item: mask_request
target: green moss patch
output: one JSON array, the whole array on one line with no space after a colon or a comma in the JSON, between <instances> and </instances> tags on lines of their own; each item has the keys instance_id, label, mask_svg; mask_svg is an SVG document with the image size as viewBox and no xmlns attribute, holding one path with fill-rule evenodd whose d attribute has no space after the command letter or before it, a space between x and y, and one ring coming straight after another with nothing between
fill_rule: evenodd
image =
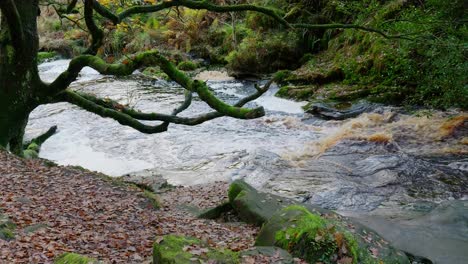
<instances>
[{"instance_id":1,"label":"green moss patch","mask_svg":"<svg viewBox=\"0 0 468 264\"><path fill-rule=\"evenodd\" d=\"M15 235L15 233L16 225L11 221L9 219L6 215L2 214L1 209L0 210L0 239L7 240L9 240L14 239Z\"/></svg>"},{"instance_id":2,"label":"green moss patch","mask_svg":"<svg viewBox=\"0 0 468 264\"><path fill-rule=\"evenodd\" d=\"M79 254L73 253L65 253L58 257L54 262L54 264L96 264L99 262L96 260Z\"/></svg>"},{"instance_id":3,"label":"green moss patch","mask_svg":"<svg viewBox=\"0 0 468 264\"><path fill-rule=\"evenodd\" d=\"M191 61L181 61L177 66L180 70L187 71L191 71L196 69L200 66L198 64Z\"/></svg>"},{"instance_id":4,"label":"green moss patch","mask_svg":"<svg viewBox=\"0 0 468 264\"><path fill-rule=\"evenodd\" d=\"M239 257L239 253L224 249L216 249L208 247L207 245L198 239L194 238L174 235L167 235L154 243L153 250L153 263L164 264L181 264L213 262L218 263L235 264L240 263Z\"/></svg>"},{"instance_id":5,"label":"green moss patch","mask_svg":"<svg viewBox=\"0 0 468 264\"><path fill-rule=\"evenodd\" d=\"M293 205L276 212L262 228L256 240L256 246L277 246L290 252L292 255L303 259L310 263L377 263L409 263L407 257L388 246L374 245L361 237L365 237L371 241L380 239L375 237L367 238L373 236L371 232L360 230L353 232L349 231L349 224L338 216L329 216L325 217L311 212L306 208L300 205Z\"/></svg>"},{"instance_id":6,"label":"green moss patch","mask_svg":"<svg viewBox=\"0 0 468 264\"><path fill-rule=\"evenodd\" d=\"M53 52L38 52L37 57L37 59L38 63L42 63L57 57L58 56L56 52L52 51Z\"/></svg>"}]
</instances>

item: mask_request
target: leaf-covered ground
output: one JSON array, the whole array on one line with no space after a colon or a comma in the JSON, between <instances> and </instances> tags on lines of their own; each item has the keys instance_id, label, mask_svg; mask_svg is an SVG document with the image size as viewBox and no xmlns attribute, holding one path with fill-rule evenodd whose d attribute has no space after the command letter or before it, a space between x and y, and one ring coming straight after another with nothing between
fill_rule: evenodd
<instances>
[{"instance_id":1,"label":"leaf-covered ground","mask_svg":"<svg viewBox=\"0 0 468 264\"><path fill-rule=\"evenodd\" d=\"M15 239L10 241L0 240L0 263L50 263L59 255L65 252L74 252L96 258L107 263L148 263L151 258L153 241L166 234L177 234L193 236L206 241L212 246L225 247L235 250L241 250L251 247L258 229L252 226L238 223L225 223L209 220L198 219L177 207L178 204L189 204L204 208L217 204L226 198L227 183L223 183L185 188L177 188L163 195L162 199L163 207L156 211L140 189L124 184L118 185L97 174L75 168L48 165L42 160L24 160L0 150L0 208L17 226ZM260 262L270 262L267 258Z\"/></svg>"}]
</instances>

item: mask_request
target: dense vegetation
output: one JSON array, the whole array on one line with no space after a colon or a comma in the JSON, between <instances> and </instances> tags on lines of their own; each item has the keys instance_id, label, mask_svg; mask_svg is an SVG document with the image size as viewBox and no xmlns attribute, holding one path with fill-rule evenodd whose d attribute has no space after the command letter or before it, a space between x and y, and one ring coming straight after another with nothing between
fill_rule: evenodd
<instances>
[{"instance_id":1,"label":"dense vegetation","mask_svg":"<svg viewBox=\"0 0 468 264\"><path fill-rule=\"evenodd\" d=\"M294 72L281 72L284 87L278 95L300 99L327 98L335 100L352 100L366 97L380 102L414 104L442 108L455 107L468 108L468 90L465 76L468 72L467 55L467 28L464 13L465 2L461 0L454 1L428 0L367 0L363 1L345 0L323 1L317 0L290 1L286 0L254 0L254 4L275 8L290 23L350 23L378 29L402 38L385 38L379 34L356 30L330 29L307 29L292 31L271 18L255 12L218 14L201 10L182 8L172 9L166 13L158 13L137 15L115 27L109 23L105 32L106 44L98 51L110 61L138 51L156 48L168 51L173 61L177 64L188 59L186 53L206 59L210 64L225 64L233 75L238 76L265 74L287 69ZM44 38L42 44L43 50L55 50L67 55L81 52L88 39L78 15L70 15L60 21L54 16L55 12L46 10L41 19L40 28ZM100 1L113 10L119 11L136 1L108 1ZM217 0L217 4L242 3L246 1L233 1ZM140 1L144 4L153 1Z\"/></svg>"}]
</instances>

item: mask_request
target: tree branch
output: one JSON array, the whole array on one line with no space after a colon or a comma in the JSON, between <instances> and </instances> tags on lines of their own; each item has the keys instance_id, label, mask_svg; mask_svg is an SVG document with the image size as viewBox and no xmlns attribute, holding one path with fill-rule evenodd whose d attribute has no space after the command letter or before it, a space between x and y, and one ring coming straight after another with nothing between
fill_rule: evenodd
<instances>
[{"instance_id":1,"label":"tree branch","mask_svg":"<svg viewBox=\"0 0 468 264\"><path fill-rule=\"evenodd\" d=\"M168 127L168 123L166 122L158 125L152 126L144 124L128 115L117 110L106 108L95 103L83 97L77 93L67 89L59 94L58 97L61 101L68 102L72 104L76 105L85 110L96 114L102 117L106 117L111 118L115 120L122 125L128 126L133 128L143 133L150 134L156 133L160 133L166 131Z\"/></svg>"},{"instance_id":2,"label":"tree branch","mask_svg":"<svg viewBox=\"0 0 468 264\"><path fill-rule=\"evenodd\" d=\"M388 35L382 31L376 29L358 25L350 24L292 24L290 25L294 28L313 29L355 29L376 33L388 39L396 38L410 40L412 39L405 37L402 35Z\"/></svg>"},{"instance_id":3,"label":"tree branch","mask_svg":"<svg viewBox=\"0 0 468 264\"><path fill-rule=\"evenodd\" d=\"M194 126L213 119L225 116L225 115L219 112L215 111L203 114L193 117L178 117L177 114L188 108L192 99L191 92L187 91L185 96L185 100L179 108L175 109L171 115L158 113L144 113L124 106L115 101L107 99L101 99L88 94L77 93L82 97L98 105L108 109L119 111L131 117L139 120L154 121L163 121L169 123L179 124L183 125ZM238 101L234 106L241 107L245 105L245 104L258 98L266 92L270 87L274 80L270 80L265 86L261 88L256 85L257 92Z\"/></svg>"},{"instance_id":4,"label":"tree branch","mask_svg":"<svg viewBox=\"0 0 468 264\"><path fill-rule=\"evenodd\" d=\"M120 21L119 17L112 12L107 8L99 3L98 1L94 0L93 1L93 6L94 10L102 16L112 21L115 25L120 23Z\"/></svg>"},{"instance_id":5,"label":"tree branch","mask_svg":"<svg viewBox=\"0 0 468 264\"><path fill-rule=\"evenodd\" d=\"M102 46L103 42L104 34L103 30L98 27L95 23L93 16L93 5L95 1L93 0L85 0L84 13L85 20L87 27L88 28L90 32L92 37L92 41L90 45L86 51L85 50L84 54L88 54L95 55L100 47Z\"/></svg>"},{"instance_id":6,"label":"tree branch","mask_svg":"<svg viewBox=\"0 0 468 264\"><path fill-rule=\"evenodd\" d=\"M8 25L9 33L13 46L16 51L21 51L25 46L25 38L22 25L21 18L19 14L15 4L13 0L0 0L0 9L2 12L2 16L4 16Z\"/></svg>"},{"instance_id":7,"label":"tree branch","mask_svg":"<svg viewBox=\"0 0 468 264\"><path fill-rule=\"evenodd\" d=\"M53 83L49 85L49 93L53 96L68 87L77 77L82 68L88 66L96 70L102 74L115 75L120 76L129 75L135 70L144 65L149 66L158 65L169 77L187 90L198 94L200 98L204 101L211 107L224 115L242 119L253 119L264 115L264 109L260 107L253 109L247 109L229 105L216 97L209 89L205 82L191 80L184 72L180 71L170 62L156 51L147 51L139 54L121 64L108 64L98 57L87 55L78 56L71 61L67 70L61 74Z\"/></svg>"},{"instance_id":8,"label":"tree branch","mask_svg":"<svg viewBox=\"0 0 468 264\"><path fill-rule=\"evenodd\" d=\"M131 7L125 10L117 15L120 21L130 16L135 14L146 13L150 13L160 11L172 7L178 7L180 6L198 10L203 9L210 11L221 13L234 12L250 11L254 11L265 14L273 18L282 24L290 28L289 23L281 17L277 10L260 6L246 4L230 5L216 5L206 0L199 1L187 0L174 0L170 1L164 1L160 4L143 6L137 6Z\"/></svg>"}]
</instances>

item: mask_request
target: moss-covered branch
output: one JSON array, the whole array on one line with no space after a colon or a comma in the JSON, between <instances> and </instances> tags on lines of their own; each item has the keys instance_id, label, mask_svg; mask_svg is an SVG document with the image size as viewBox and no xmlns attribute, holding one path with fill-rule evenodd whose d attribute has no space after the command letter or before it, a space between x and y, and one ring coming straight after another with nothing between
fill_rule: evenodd
<instances>
[{"instance_id":1,"label":"moss-covered branch","mask_svg":"<svg viewBox=\"0 0 468 264\"><path fill-rule=\"evenodd\" d=\"M57 126L52 126L52 127L48 129L45 133L31 140L29 143L25 144L26 147L23 152L23 156L26 158L36 158L39 156L39 152L42 144L48 139L55 134L57 130Z\"/></svg>"},{"instance_id":2,"label":"moss-covered branch","mask_svg":"<svg viewBox=\"0 0 468 264\"><path fill-rule=\"evenodd\" d=\"M102 16L109 19L110 20L115 24L121 23L119 17L112 12L107 8L100 4L98 1L94 0L93 1L93 6L94 10Z\"/></svg>"},{"instance_id":3,"label":"moss-covered branch","mask_svg":"<svg viewBox=\"0 0 468 264\"><path fill-rule=\"evenodd\" d=\"M96 114L102 117L112 118L118 122L122 125L131 127L143 133L151 134L156 133L167 131L168 123L166 122L158 125L152 126L144 124L128 115L117 110L112 109L101 106L70 90L66 90L61 92L58 96L61 100L76 105L85 110Z\"/></svg>"},{"instance_id":4,"label":"moss-covered branch","mask_svg":"<svg viewBox=\"0 0 468 264\"><path fill-rule=\"evenodd\" d=\"M174 0L170 1L164 1L160 4L143 6L136 6L129 8L118 14L119 19L122 20L125 18L135 14L156 12L162 10L172 7L186 7L192 9L202 9L215 12L221 13L228 12L232 12L253 11L265 14L273 18L278 21L285 26L289 27L288 22L282 18L281 14L278 13L278 11L270 8L259 6L247 4L229 5L218 5L214 4L209 1L205 0L200 1L186 0Z\"/></svg>"},{"instance_id":5,"label":"moss-covered branch","mask_svg":"<svg viewBox=\"0 0 468 264\"><path fill-rule=\"evenodd\" d=\"M144 65L147 66L157 65L173 80L189 91L198 93L200 98L204 101L211 107L224 115L242 119L250 119L259 117L264 115L264 111L262 107L251 109L246 109L230 105L217 98L209 89L206 83L190 79L186 74L179 70L170 62L156 51L147 51L139 54L121 64L108 64L98 57L87 55L78 56L70 62L68 69L57 78L49 87L52 94L57 93L67 88L77 77L82 68L88 66L103 74L123 76L124 75L129 75L135 70Z\"/></svg>"},{"instance_id":6,"label":"moss-covered branch","mask_svg":"<svg viewBox=\"0 0 468 264\"><path fill-rule=\"evenodd\" d=\"M93 15L93 10L94 10L93 6L95 1L91 0L85 0L84 11L84 16L86 25L90 33L91 33L92 39L91 43L87 50L83 54L88 54L95 55L100 47L101 47L103 43L104 33L102 29L97 26L94 20Z\"/></svg>"},{"instance_id":7,"label":"moss-covered branch","mask_svg":"<svg viewBox=\"0 0 468 264\"><path fill-rule=\"evenodd\" d=\"M200 124L213 119L225 116L225 115L219 112L215 111L203 114L193 117L178 117L176 115L186 109L190 105L192 98L191 92L187 91L185 95L185 101L176 109L175 109L171 115L158 113L144 113L124 106L115 101L108 99L103 99L87 94L77 93L82 97L102 107L119 111L131 117L139 120L156 121L162 121L170 123L192 126ZM273 82L271 79L263 88L256 86L257 92L238 101L234 106L237 107L243 107L245 104L258 98L268 90Z\"/></svg>"}]
</instances>

